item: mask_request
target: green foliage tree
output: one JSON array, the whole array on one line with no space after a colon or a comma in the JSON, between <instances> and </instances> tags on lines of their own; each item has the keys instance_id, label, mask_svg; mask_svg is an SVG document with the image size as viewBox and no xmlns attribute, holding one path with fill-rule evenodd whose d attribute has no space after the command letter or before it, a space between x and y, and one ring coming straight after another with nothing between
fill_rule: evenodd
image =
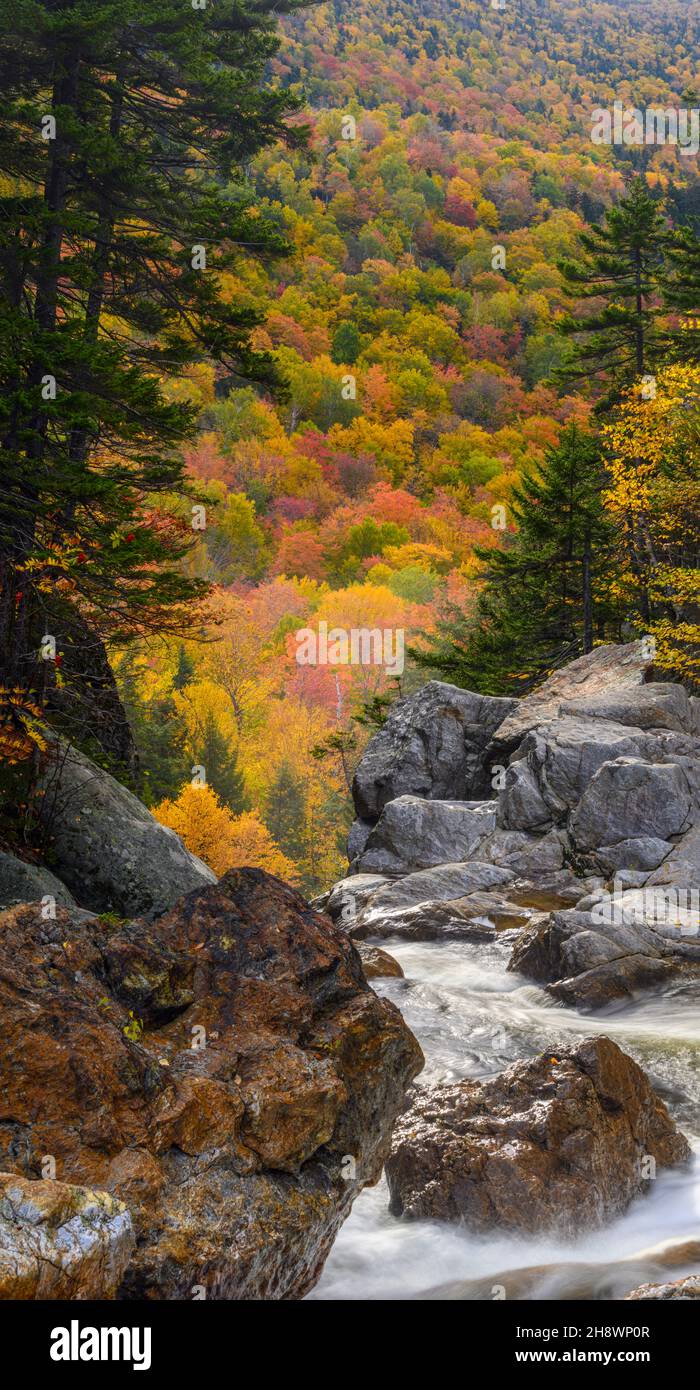
<instances>
[{"instance_id":1,"label":"green foliage tree","mask_svg":"<svg viewBox=\"0 0 700 1390\"><path fill-rule=\"evenodd\" d=\"M285 760L280 766L266 798L264 810L264 821L273 838L283 853L296 862L303 858L305 846L305 798L303 781Z\"/></svg>"},{"instance_id":2,"label":"green foliage tree","mask_svg":"<svg viewBox=\"0 0 700 1390\"><path fill-rule=\"evenodd\" d=\"M655 298L658 293L667 238L661 205L652 198L643 179L635 178L626 197L607 212L603 223L581 234L582 258L562 260L561 268L572 296L603 301L590 315L566 316L559 324L560 330L574 340L573 360L560 369L559 377L578 382L590 378L593 373L603 373L607 395L603 405L614 399L621 389L650 370L655 358L655 323L659 313Z\"/></svg>"},{"instance_id":3,"label":"green foliage tree","mask_svg":"<svg viewBox=\"0 0 700 1390\"><path fill-rule=\"evenodd\" d=\"M600 498L604 480L597 439L572 425L565 430L558 446L548 450L540 473L526 473L513 495L512 515L516 530L505 549L476 549L485 566L483 590L471 615L453 607L428 643L411 652L420 666L432 668L457 684L489 694L518 694L545 676L554 667L592 648L594 635L604 635L615 618L611 590L612 531Z\"/></svg>"},{"instance_id":4,"label":"green foliage tree","mask_svg":"<svg viewBox=\"0 0 700 1390\"><path fill-rule=\"evenodd\" d=\"M231 746L219 727L213 715L209 713L206 718L198 751L198 759L205 768L207 783L214 791L222 802L236 815L250 809L250 802L245 790L244 778L238 766L237 751Z\"/></svg>"}]
</instances>

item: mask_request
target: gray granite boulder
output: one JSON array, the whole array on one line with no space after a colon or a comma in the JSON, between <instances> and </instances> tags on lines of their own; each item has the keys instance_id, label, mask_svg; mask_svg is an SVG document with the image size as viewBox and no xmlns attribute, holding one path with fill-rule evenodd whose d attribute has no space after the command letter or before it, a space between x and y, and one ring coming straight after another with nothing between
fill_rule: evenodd
<instances>
[{"instance_id":1,"label":"gray granite boulder","mask_svg":"<svg viewBox=\"0 0 700 1390\"><path fill-rule=\"evenodd\" d=\"M367 840L356 867L362 873L401 874L464 860L476 853L479 842L495 828L496 802L478 802L427 800L412 796L401 796L387 804Z\"/></svg>"},{"instance_id":2,"label":"gray granite boulder","mask_svg":"<svg viewBox=\"0 0 700 1390\"><path fill-rule=\"evenodd\" d=\"M216 882L216 876L203 862L188 852L179 837L171 830L160 824L131 792L83 754L66 744L54 742L39 785L43 793L42 816L51 853L51 864L81 906L98 912L111 910L123 916L156 915L168 909L187 892Z\"/></svg>"},{"instance_id":3,"label":"gray granite boulder","mask_svg":"<svg viewBox=\"0 0 700 1390\"><path fill-rule=\"evenodd\" d=\"M603 764L593 776L571 818L570 831L577 848L584 851L644 836L665 840L680 833L687 827L691 806L690 788L682 768L675 764L649 763L629 757L621 757Z\"/></svg>"},{"instance_id":4,"label":"gray granite boulder","mask_svg":"<svg viewBox=\"0 0 700 1390\"><path fill-rule=\"evenodd\" d=\"M353 794L358 818L376 821L386 803L406 794L437 800L471 799L486 795L489 789L485 752L494 732L518 702L479 695L442 682L430 681L417 692L392 706L386 722L371 740L358 766L353 783Z\"/></svg>"},{"instance_id":5,"label":"gray granite boulder","mask_svg":"<svg viewBox=\"0 0 700 1390\"><path fill-rule=\"evenodd\" d=\"M23 861L10 854L0 851L0 910L25 902L38 902L47 897L52 898L57 906L76 907L75 900L65 885L45 867Z\"/></svg>"}]
</instances>

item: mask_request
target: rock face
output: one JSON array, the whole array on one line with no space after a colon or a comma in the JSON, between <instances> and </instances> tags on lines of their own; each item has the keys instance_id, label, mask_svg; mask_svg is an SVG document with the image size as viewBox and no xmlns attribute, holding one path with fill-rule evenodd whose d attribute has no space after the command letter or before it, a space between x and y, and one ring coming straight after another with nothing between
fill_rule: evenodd
<instances>
[{"instance_id":1,"label":"rock face","mask_svg":"<svg viewBox=\"0 0 700 1390\"><path fill-rule=\"evenodd\" d=\"M495 743L503 749L515 747L527 732L566 712L561 706L574 701L580 713L588 701L603 701L612 692L617 700L623 691L627 694L642 685L653 663L647 644L643 640L622 646L610 645L602 646L555 672L532 694L516 703L514 710L504 719L497 732Z\"/></svg>"},{"instance_id":2,"label":"rock face","mask_svg":"<svg viewBox=\"0 0 700 1390\"><path fill-rule=\"evenodd\" d=\"M349 938L292 890L258 870L241 870L190 893L153 925L142 918L115 930L97 920L74 922L64 909L48 922L33 905L11 909L0 917L0 1005L5 1025L0 1061L0 1167L26 1178L37 1177L43 1156L54 1155L58 1181L103 1189L127 1204L138 1240L121 1282L120 1297L159 1299L191 1298L193 1286L202 1285L210 1299L301 1297L317 1279L334 1236L362 1186L378 1178L406 1085L423 1065L420 1049L395 1008L372 993Z\"/></svg>"},{"instance_id":3,"label":"rock face","mask_svg":"<svg viewBox=\"0 0 700 1390\"><path fill-rule=\"evenodd\" d=\"M514 952L512 967L547 986L556 999L586 1011L601 1008L700 971L700 904L697 899L682 922L656 921L654 903L628 922L593 920L588 896L616 880L609 897L652 888L698 892L700 875L700 704L677 685L646 680L652 662L644 641L622 646L604 646L557 672L523 701L511 701L496 728L494 703L434 682L398 706L370 744L355 779L357 820L351 835L351 876L329 896L329 911L343 900L342 925L357 938L405 936L415 939L480 939L483 932L521 923L526 929ZM357 875L357 892L348 887Z\"/></svg>"},{"instance_id":4,"label":"rock face","mask_svg":"<svg viewBox=\"0 0 700 1390\"><path fill-rule=\"evenodd\" d=\"M130 1215L124 1205L109 1194L48 1180L30 1181L14 1174L0 1173L0 1300L74 1300L114 1298L133 1250L134 1236Z\"/></svg>"},{"instance_id":5,"label":"rock face","mask_svg":"<svg viewBox=\"0 0 700 1390\"><path fill-rule=\"evenodd\" d=\"M376 826L372 829L357 865L359 873L400 874L430 868L449 861L466 860L472 850L484 836L495 828L495 802L462 802L427 800L412 796L401 796L386 804Z\"/></svg>"},{"instance_id":6,"label":"rock face","mask_svg":"<svg viewBox=\"0 0 700 1390\"><path fill-rule=\"evenodd\" d=\"M355 774L353 792L357 815L366 821L376 821L387 802L405 794L436 800L464 800L485 795L488 788L484 753L493 733L516 703L512 700L480 696L445 683L430 681L414 695L395 703L385 723L371 741Z\"/></svg>"},{"instance_id":7,"label":"rock face","mask_svg":"<svg viewBox=\"0 0 700 1390\"><path fill-rule=\"evenodd\" d=\"M464 1081L420 1094L398 1123L386 1169L394 1215L462 1222L476 1233L496 1228L538 1234L547 1229L570 1235L612 1220L649 1187L650 1161L659 1169L686 1162L691 1150L639 1067L608 1038L587 1039L575 1049L516 1063L487 1082Z\"/></svg>"},{"instance_id":8,"label":"rock face","mask_svg":"<svg viewBox=\"0 0 700 1390\"><path fill-rule=\"evenodd\" d=\"M43 818L48 831L53 866L81 906L98 912L112 911L126 917L146 913L157 916L190 890L216 881L215 875L205 864L187 851L176 833L161 825L134 795L81 753L65 744L54 742L40 784L43 795Z\"/></svg>"},{"instance_id":9,"label":"rock face","mask_svg":"<svg viewBox=\"0 0 700 1390\"><path fill-rule=\"evenodd\" d=\"M39 902L46 896L52 897L57 905L68 907L76 906L72 895L63 883L45 867L23 861L10 854L0 851L0 909L27 902Z\"/></svg>"}]
</instances>

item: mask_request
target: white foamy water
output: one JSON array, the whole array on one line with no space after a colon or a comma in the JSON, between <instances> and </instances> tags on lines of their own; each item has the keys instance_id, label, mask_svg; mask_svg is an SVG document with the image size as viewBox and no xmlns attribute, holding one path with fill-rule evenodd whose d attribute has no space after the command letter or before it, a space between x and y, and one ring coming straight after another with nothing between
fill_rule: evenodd
<instances>
[{"instance_id":1,"label":"white foamy water","mask_svg":"<svg viewBox=\"0 0 700 1390\"><path fill-rule=\"evenodd\" d=\"M572 1242L544 1237L518 1237L500 1232L478 1238L453 1225L399 1220L389 1215L386 1183L364 1191L340 1233L311 1299L379 1300L430 1297L494 1297L490 1280L503 1275L509 1297L568 1299L578 1297L619 1298L642 1282L676 1279L700 1270L697 1254L665 1271L652 1248L700 1238L700 988L691 984L613 1011L588 1017L555 1005L541 989L506 971L513 935L505 932L492 944L381 942L401 964L407 978L375 981L376 990L395 1002L426 1053L426 1067L418 1081L423 1085L493 1075L511 1062L589 1036L607 1034L641 1064L698 1153L690 1167L661 1175L619 1220ZM512 1272L542 1265L555 1267L523 1279ZM471 1286L484 1279L482 1289Z\"/></svg>"}]
</instances>

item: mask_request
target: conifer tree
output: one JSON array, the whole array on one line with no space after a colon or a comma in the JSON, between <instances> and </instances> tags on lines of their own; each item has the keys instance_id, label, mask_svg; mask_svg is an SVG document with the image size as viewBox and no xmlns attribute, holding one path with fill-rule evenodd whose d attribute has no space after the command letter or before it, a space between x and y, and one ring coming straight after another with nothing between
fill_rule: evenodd
<instances>
[{"instance_id":1,"label":"conifer tree","mask_svg":"<svg viewBox=\"0 0 700 1390\"><path fill-rule=\"evenodd\" d=\"M265 823L277 845L293 861L298 862L303 855L305 838L305 798L303 781L294 771L287 761L282 761L267 794L264 812Z\"/></svg>"},{"instance_id":2,"label":"conifer tree","mask_svg":"<svg viewBox=\"0 0 700 1390\"><path fill-rule=\"evenodd\" d=\"M195 665L192 659L188 654L184 645L181 643L178 649L178 653L176 669L173 678L173 689L177 691L181 691L193 680L195 673Z\"/></svg>"},{"instance_id":3,"label":"conifer tree","mask_svg":"<svg viewBox=\"0 0 700 1390\"><path fill-rule=\"evenodd\" d=\"M589 315L566 316L557 327L574 340L573 359L557 372L558 377L576 383L601 373L606 392L601 408L617 397L623 388L650 371L656 359L656 321L659 311L658 296L667 236L661 207L651 196L644 179L635 178L625 199L607 211L603 225L593 226L579 237L583 254L579 261L565 260L560 267L574 298L602 300L604 304Z\"/></svg>"},{"instance_id":4,"label":"conifer tree","mask_svg":"<svg viewBox=\"0 0 700 1390\"><path fill-rule=\"evenodd\" d=\"M207 783L214 791L222 804L226 806L237 816L250 808L250 803L246 795L244 778L238 766L237 750L231 746L219 727L213 715L209 713L206 718L198 752L199 760L205 768Z\"/></svg>"},{"instance_id":5,"label":"conifer tree","mask_svg":"<svg viewBox=\"0 0 700 1390\"><path fill-rule=\"evenodd\" d=\"M666 307L674 317L664 335L663 344L665 360L691 364L700 363L700 236L695 228L690 226L682 226L675 229L669 241L667 253L667 265L663 283L663 290Z\"/></svg>"},{"instance_id":6,"label":"conifer tree","mask_svg":"<svg viewBox=\"0 0 700 1390\"><path fill-rule=\"evenodd\" d=\"M179 445L193 432L195 412L189 404L167 400L162 379L207 356L239 377L271 380L271 359L249 346L257 315L220 292L220 274L243 254L270 254L285 248L278 230L259 214L241 171L258 149L279 136L298 143L301 133L285 130L284 117L298 103L265 85L265 66L276 49L275 15L294 8L298 0L221 0L200 8L174 0L8 0L0 45L0 497L0 690L33 691L45 705L68 683L89 692L107 663L90 659L96 641L130 641L136 633L182 631L187 607L202 589L177 566L193 533L162 507L162 494L188 491ZM73 661L70 682L59 671L66 630L75 648L84 636L85 662ZM44 635L54 638L49 657L37 655ZM124 753L128 739L112 738L115 750Z\"/></svg>"},{"instance_id":7,"label":"conifer tree","mask_svg":"<svg viewBox=\"0 0 700 1390\"><path fill-rule=\"evenodd\" d=\"M526 474L512 495L512 514L517 530L503 550L479 548L477 553L484 566L484 587L472 614L452 608L428 644L411 652L421 666L433 669L456 684L491 694L519 694L545 676L550 669L592 648L594 638L605 634L614 616L610 573L613 536L602 506L603 473L597 440L571 424L563 433L558 446L547 451L540 472Z\"/></svg>"}]
</instances>

